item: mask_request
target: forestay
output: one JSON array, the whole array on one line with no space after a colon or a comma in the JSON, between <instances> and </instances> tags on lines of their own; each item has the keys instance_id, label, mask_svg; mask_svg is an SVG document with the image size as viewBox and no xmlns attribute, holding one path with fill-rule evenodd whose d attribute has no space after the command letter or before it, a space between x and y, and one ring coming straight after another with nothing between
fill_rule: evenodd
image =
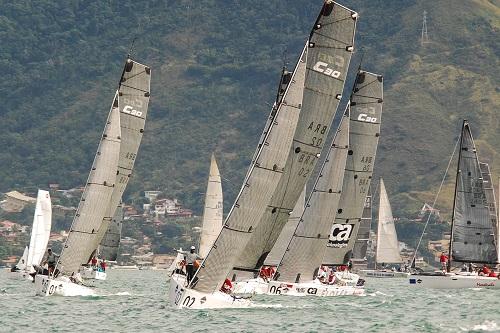
<instances>
[{"instance_id":1,"label":"forestay","mask_svg":"<svg viewBox=\"0 0 500 333\"><path fill-rule=\"evenodd\" d=\"M366 195L363 211L359 228L356 240L354 246L352 259L360 261L361 260L366 260L369 238L370 240L370 235L372 219L372 200L371 187L369 187L367 197Z\"/></svg>"},{"instance_id":2,"label":"forestay","mask_svg":"<svg viewBox=\"0 0 500 333\"><path fill-rule=\"evenodd\" d=\"M195 276L192 282L193 288L202 292L212 292L218 290L254 231L282 175L289 149L291 145L301 107L303 95L307 55L307 44L303 50L283 98L277 109L269 128L265 128L266 134L258 146L255 157L245 178L241 189L225 221L223 228Z\"/></svg>"},{"instance_id":3,"label":"forestay","mask_svg":"<svg viewBox=\"0 0 500 333\"><path fill-rule=\"evenodd\" d=\"M110 261L115 261L117 260L121 237L123 222L123 204L119 203L114 215L104 236L100 243L99 248L99 254L101 258Z\"/></svg>"},{"instance_id":4,"label":"forestay","mask_svg":"<svg viewBox=\"0 0 500 333\"><path fill-rule=\"evenodd\" d=\"M455 192L454 211L452 226L452 260L462 262L491 263L496 263L498 258L494 236L496 231L493 221L491 221L489 209L478 159L475 145L468 122L464 120L462 132L456 186Z\"/></svg>"},{"instance_id":5,"label":"forestay","mask_svg":"<svg viewBox=\"0 0 500 333\"><path fill-rule=\"evenodd\" d=\"M214 243L222 228L223 222L223 196L220 172L217 165L214 154L212 154L207 188L205 198L205 202L200 240L199 252L200 256L204 258L208 253L213 243Z\"/></svg>"},{"instance_id":6,"label":"forestay","mask_svg":"<svg viewBox=\"0 0 500 333\"><path fill-rule=\"evenodd\" d=\"M480 163L480 167L482 175L486 198L488 205L490 216L491 222L493 223L495 232L495 241L498 246L499 235L498 228L498 216L496 204L495 196L490 169L488 163Z\"/></svg>"},{"instance_id":7,"label":"forestay","mask_svg":"<svg viewBox=\"0 0 500 333\"><path fill-rule=\"evenodd\" d=\"M264 263L265 266L277 266L281 260L293 235L294 234L305 207L306 188L305 186L293 210L290 215L290 216L271 251L267 257Z\"/></svg>"},{"instance_id":8,"label":"forestay","mask_svg":"<svg viewBox=\"0 0 500 333\"><path fill-rule=\"evenodd\" d=\"M95 158L84 190L67 238L58 262L57 268L66 275L70 275L74 272L77 272L81 264L87 262L94 251L97 240L97 232L101 226L103 219L109 208L109 205L115 184L118 165L118 161L120 149L120 121L118 105L118 91L115 96Z\"/></svg>"},{"instance_id":9,"label":"forestay","mask_svg":"<svg viewBox=\"0 0 500 333\"><path fill-rule=\"evenodd\" d=\"M36 206L35 210L30 242L27 258L27 268L31 269L32 265L40 265L45 253L49 239L51 230L52 212L52 206L49 192L44 190L38 190Z\"/></svg>"},{"instance_id":10,"label":"forestay","mask_svg":"<svg viewBox=\"0 0 500 333\"><path fill-rule=\"evenodd\" d=\"M133 171L134 166L144 131L150 96L150 89L151 71L150 67L137 62L131 59L127 59L124 66L118 89L118 103L121 131L121 142L118 166L118 172L116 175L116 184L107 210L104 216L103 221L96 238L95 248L97 248L109 226L128 183Z\"/></svg>"},{"instance_id":11,"label":"forestay","mask_svg":"<svg viewBox=\"0 0 500 333\"><path fill-rule=\"evenodd\" d=\"M317 19L309 38L309 49L303 102L300 118L288 156L285 171L273 196L251 239L235 264L235 271L259 270L274 245L298 199L303 188L313 171L319 158L340 100L354 45L354 36L356 24L357 13L332 1L326 1Z\"/></svg>"},{"instance_id":12,"label":"forestay","mask_svg":"<svg viewBox=\"0 0 500 333\"><path fill-rule=\"evenodd\" d=\"M347 263L351 256L352 250L356 241L365 200L371 181L380 132L383 101L383 79L381 75L360 70L357 75L351 99L351 115L350 122L349 147L343 183L341 196L334 223L331 230L323 263L329 265L338 265Z\"/></svg>"},{"instance_id":13,"label":"forestay","mask_svg":"<svg viewBox=\"0 0 500 333\"><path fill-rule=\"evenodd\" d=\"M378 219L377 239L376 258L376 263L402 263L403 261L400 254L398 241L392 211L388 197L383 179L381 177L380 182L380 189Z\"/></svg>"},{"instance_id":14,"label":"forestay","mask_svg":"<svg viewBox=\"0 0 500 333\"><path fill-rule=\"evenodd\" d=\"M349 104L344 115L316 179L302 216L277 269L276 280L299 283L313 280L319 266L321 265L334 216L337 209L341 193L345 166L349 144Z\"/></svg>"}]
</instances>

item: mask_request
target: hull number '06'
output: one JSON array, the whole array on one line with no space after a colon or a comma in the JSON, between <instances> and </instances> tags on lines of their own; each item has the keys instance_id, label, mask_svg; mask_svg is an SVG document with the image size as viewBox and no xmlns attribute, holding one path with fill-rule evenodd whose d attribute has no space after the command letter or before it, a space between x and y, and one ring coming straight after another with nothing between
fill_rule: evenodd
<instances>
[{"instance_id":1,"label":"hull number '06'","mask_svg":"<svg viewBox=\"0 0 500 333\"><path fill-rule=\"evenodd\" d=\"M313 66L313 70L317 72L322 73L328 76L334 77L335 78L339 78L341 74L340 72L332 69L328 67L329 65L330 64L320 61L319 61Z\"/></svg>"},{"instance_id":2,"label":"hull number '06'","mask_svg":"<svg viewBox=\"0 0 500 333\"><path fill-rule=\"evenodd\" d=\"M369 116L366 114L360 114L357 119L357 120L365 122L376 123L377 119L377 118Z\"/></svg>"}]
</instances>

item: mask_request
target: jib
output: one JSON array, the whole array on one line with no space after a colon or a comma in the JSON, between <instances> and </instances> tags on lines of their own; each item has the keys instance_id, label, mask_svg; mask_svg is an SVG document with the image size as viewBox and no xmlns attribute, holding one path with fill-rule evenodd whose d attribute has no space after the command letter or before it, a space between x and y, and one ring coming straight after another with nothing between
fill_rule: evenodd
<instances>
[{"instance_id":1,"label":"jib","mask_svg":"<svg viewBox=\"0 0 500 333\"><path fill-rule=\"evenodd\" d=\"M139 117L142 116L142 111L140 111L133 109L133 107L129 105L127 105L123 108L123 112L129 114L134 115Z\"/></svg>"},{"instance_id":2,"label":"jib","mask_svg":"<svg viewBox=\"0 0 500 333\"><path fill-rule=\"evenodd\" d=\"M377 118L368 116L367 114L361 114L359 115L357 120L367 122L375 123L377 120Z\"/></svg>"},{"instance_id":3,"label":"jib","mask_svg":"<svg viewBox=\"0 0 500 333\"><path fill-rule=\"evenodd\" d=\"M341 74L340 72L332 69L328 67L330 65L324 62L319 61L313 66L313 70L335 78L339 78Z\"/></svg>"}]
</instances>

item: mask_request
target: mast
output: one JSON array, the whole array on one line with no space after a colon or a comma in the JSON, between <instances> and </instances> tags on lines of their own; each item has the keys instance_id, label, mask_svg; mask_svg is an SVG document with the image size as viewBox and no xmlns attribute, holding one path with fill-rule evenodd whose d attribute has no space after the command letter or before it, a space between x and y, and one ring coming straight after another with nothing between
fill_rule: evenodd
<instances>
[{"instance_id":1,"label":"mast","mask_svg":"<svg viewBox=\"0 0 500 333\"><path fill-rule=\"evenodd\" d=\"M456 199L458 186L458 181L460 169L460 164L462 152L463 134L465 126L467 122L464 118L463 122L460 137L459 155L458 156L456 176L454 196L453 204L452 217L450 231L450 238L448 258L447 268L447 272L450 272L451 268L452 258L452 252L453 234L454 234L453 230L455 215L455 211Z\"/></svg>"}]
</instances>

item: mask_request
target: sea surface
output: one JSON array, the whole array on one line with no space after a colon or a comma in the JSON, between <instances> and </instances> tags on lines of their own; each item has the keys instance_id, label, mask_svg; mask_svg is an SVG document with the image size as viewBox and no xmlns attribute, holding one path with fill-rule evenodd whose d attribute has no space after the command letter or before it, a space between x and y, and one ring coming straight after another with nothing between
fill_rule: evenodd
<instances>
[{"instance_id":1,"label":"sea surface","mask_svg":"<svg viewBox=\"0 0 500 333\"><path fill-rule=\"evenodd\" d=\"M281 296L255 296L255 307L247 309L198 310L178 310L170 307L166 298L168 285L166 271L136 271L108 270L108 281L94 283L101 296L89 297L35 297L32 282L14 279L8 270L0 269L0 332L244 332L500 332L500 290L471 289L463 290L439 290L410 288L406 279L367 279L367 295L363 297L302 298Z\"/></svg>"}]
</instances>

